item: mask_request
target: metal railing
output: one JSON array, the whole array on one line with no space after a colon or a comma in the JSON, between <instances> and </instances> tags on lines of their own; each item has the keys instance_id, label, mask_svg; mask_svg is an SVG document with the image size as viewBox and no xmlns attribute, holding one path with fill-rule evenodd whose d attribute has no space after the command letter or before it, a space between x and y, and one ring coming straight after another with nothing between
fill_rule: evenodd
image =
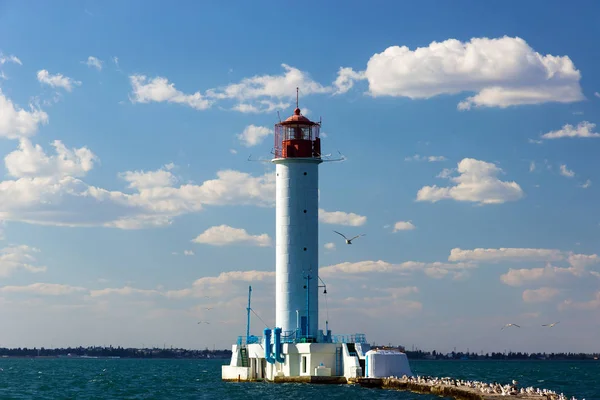
<instances>
[{"instance_id":1,"label":"metal railing","mask_svg":"<svg viewBox=\"0 0 600 400\"><path fill-rule=\"evenodd\" d=\"M263 339L261 336L257 336L252 335L248 336L238 336L237 341L237 345L240 346L244 346L250 344L257 344L262 343Z\"/></svg>"},{"instance_id":2,"label":"metal railing","mask_svg":"<svg viewBox=\"0 0 600 400\"><path fill-rule=\"evenodd\" d=\"M345 334L336 335L332 335L332 342L335 343L367 343L365 334L355 333L357 334L343 335Z\"/></svg>"}]
</instances>

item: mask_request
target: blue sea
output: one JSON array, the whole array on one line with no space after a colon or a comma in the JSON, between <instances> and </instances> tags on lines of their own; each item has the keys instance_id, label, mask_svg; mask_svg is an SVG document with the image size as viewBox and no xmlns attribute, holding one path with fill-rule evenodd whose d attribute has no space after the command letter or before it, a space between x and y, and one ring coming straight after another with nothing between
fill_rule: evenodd
<instances>
[{"instance_id":1,"label":"blue sea","mask_svg":"<svg viewBox=\"0 0 600 400\"><path fill-rule=\"evenodd\" d=\"M347 399L438 399L440 397L379 389L367 389L352 385L320 385L252 383L229 383L221 381L221 365L230 360L116 359L31 359L1 358L0 363L0 399L243 399ZM579 399L600 400L600 361L427 361L415 360L410 362L414 373L420 375L445 376L490 382L508 383L514 378L521 384L551 389Z\"/></svg>"}]
</instances>

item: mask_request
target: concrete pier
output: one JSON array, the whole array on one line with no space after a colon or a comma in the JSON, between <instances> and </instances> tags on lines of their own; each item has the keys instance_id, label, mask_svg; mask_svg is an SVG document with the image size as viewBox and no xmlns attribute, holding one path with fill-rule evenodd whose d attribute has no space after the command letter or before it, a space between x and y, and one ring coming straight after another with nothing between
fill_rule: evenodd
<instances>
[{"instance_id":1,"label":"concrete pier","mask_svg":"<svg viewBox=\"0 0 600 400\"><path fill-rule=\"evenodd\" d=\"M493 394L483 393L474 388L463 386L444 385L440 384L436 385L411 381L405 378L357 378L356 383L363 387L389 389L403 390L423 394L432 394L444 397L451 397L458 400L494 400L507 397L500 394ZM546 394L542 395L532 394L516 394L509 396L514 399L531 400L538 400L542 399L551 400L559 400L560 394Z\"/></svg>"}]
</instances>

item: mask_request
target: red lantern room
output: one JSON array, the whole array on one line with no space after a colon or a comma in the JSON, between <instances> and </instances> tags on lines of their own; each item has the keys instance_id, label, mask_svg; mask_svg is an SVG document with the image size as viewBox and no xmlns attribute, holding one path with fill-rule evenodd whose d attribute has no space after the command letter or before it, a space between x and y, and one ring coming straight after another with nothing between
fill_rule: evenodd
<instances>
[{"instance_id":1,"label":"red lantern room","mask_svg":"<svg viewBox=\"0 0 600 400\"><path fill-rule=\"evenodd\" d=\"M298 107L294 110L294 114L284 121L275 125L275 142L274 146L275 158L321 158L321 150L319 134L320 127L320 123L311 121L306 117L302 115Z\"/></svg>"}]
</instances>

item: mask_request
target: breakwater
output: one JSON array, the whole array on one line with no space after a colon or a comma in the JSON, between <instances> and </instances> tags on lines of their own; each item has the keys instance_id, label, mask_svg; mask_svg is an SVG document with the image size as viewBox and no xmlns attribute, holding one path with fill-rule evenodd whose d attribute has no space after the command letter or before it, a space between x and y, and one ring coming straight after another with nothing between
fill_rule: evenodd
<instances>
[{"instance_id":1,"label":"breakwater","mask_svg":"<svg viewBox=\"0 0 600 400\"><path fill-rule=\"evenodd\" d=\"M518 382L514 381L510 384L488 383L455 379L447 377L441 378L419 376L415 377L408 377L404 376L400 378L395 377L385 378L357 378L356 383L364 387L390 389L402 390L425 394L432 394L445 397L451 397L458 400L493 400L508 396L516 399L529 400L578 400L574 397L569 398L562 394L551 390L529 387L519 387Z\"/></svg>"}]
</instances>

